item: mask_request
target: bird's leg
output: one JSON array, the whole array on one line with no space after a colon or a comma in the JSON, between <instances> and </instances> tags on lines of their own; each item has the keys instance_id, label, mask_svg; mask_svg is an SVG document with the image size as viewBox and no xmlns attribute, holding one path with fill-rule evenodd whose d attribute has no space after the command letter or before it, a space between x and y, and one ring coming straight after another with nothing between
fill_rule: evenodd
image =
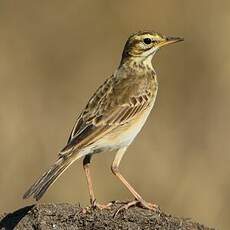
<instances>
[{"instance_id":1,"label":"bird's leg","mask_svg":"<svg viewBox=\"0 0 230 230\"><path fill-rule=\"evenodd\" d=\"M89 167L91 159L92 156L90 155L86 155L84 159L83 160L83 168L85 172L87 181L88 188L89 192L90 199L90 203L92 206L95 200L95 196L94 194L93 187L91 177Z\"/></svg>"},{"instance_id":2,"label":"bird's leg","mask_svg":"<svg viewBox=\"0 0 230 230\"><path fill-rule=\"evenodd\" d=\"M109 208L110 204L111 206L110 202L109 204L101 204L97 203L95 197L94 193L93 186L91 178L90 171L89 167L92 155L86 155L83 160L83 168L85 172L86 176L87 182L89 193L90 199L90 203L92 207L96 207L100 209Z\"/></svg>"},{"instance_id":3,"label":"bird's leg","mask_svg":"<svg viewBox=\"0 0 230 230\"><path fill-rule=\"evenodd\" d=\"M135 201L128 202L128 203L124 205L119 208L115 215L119 212L124 209L128 209L130 207L138 204L139 205L144 208L154 210L156 209L157 205L150 203L146 202L135 190L127 181L121 174L119 171L119 165L122 158L127 148L128 147L124 147L124 148L118 150L118 152L117 152L111 167L111 169L114 175L118 177L118 178L126 187L133 195L135 197Z\"/></svg>"}]
</instances>

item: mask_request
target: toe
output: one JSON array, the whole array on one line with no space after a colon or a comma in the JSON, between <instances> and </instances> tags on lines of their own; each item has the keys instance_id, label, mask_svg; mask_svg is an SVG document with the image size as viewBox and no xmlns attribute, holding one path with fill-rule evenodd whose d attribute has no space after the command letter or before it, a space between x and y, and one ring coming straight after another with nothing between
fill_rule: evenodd
<instances>
[{"instance_id":1,"label":"toe","mask_svg":"<svg viewBox=\"0 0 230 230\"><path fill-rule=\"evenodd\" d=\"M114 216L115 218L118 214L119 213L124 210L126 210L131 207L134 206L140 202L136 200L133 201L129 202L128 202L120 207L121 208L117 208L119 209L115 212Z\"/></svg>"},{"instance_id":2,"label":"toe","mask_svg":"<svg viewBox=\"0 0 230 230\"><path fill-rule=\"evenodd\" d=\"M111 207L112 203L105 204L102 204L95 202L94 201L93 208L97 208L101 210L106 209L110 209L110 205Z\"/></svg>"},{"instance_id":3,"label":"toe","mask_svg":"<svg viewBox=\"0 0 230 230\"><path fill-rule=\"evenodd\" d=\"M138 203L141 207L151 210L156 210L158 207L156 204L147 202L145 201L139 201L139 203Z\"/></svg>"}]
</instances>

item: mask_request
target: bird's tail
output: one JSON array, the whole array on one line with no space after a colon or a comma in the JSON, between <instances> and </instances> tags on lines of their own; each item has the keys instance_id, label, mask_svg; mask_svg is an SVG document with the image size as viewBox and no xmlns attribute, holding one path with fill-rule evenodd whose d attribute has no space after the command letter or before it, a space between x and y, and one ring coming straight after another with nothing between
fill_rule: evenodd
<instances>
[{"instance_id":1,"label":"bird's tail","mask_svg":"<svg viewBox=\"0 0 230 230\"><path fill-rule=\"evenodd\" d=\"M38 200L43 196L46 191L55 181L74 161L80 158L80 156L76 156L78 155L73 153L66 156L60 156L58 160L52 165L50 169L43 174L42 177L35 182L24 195L22 199L26 199L30 197L31 196L37 200ZM71 155L74 154L75 156Z\"/></svg>"}]
</instances>

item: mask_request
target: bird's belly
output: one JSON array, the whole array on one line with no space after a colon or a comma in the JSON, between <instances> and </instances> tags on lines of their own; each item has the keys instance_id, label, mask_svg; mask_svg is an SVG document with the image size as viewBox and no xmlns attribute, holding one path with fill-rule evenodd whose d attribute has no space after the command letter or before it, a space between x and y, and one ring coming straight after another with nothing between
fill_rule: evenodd
<instances>
[{"instance_id":1,"label":"bird's belly","mask_svg":"<svg viewBox=\"0 0 230 230\"><path fill-rule=\"evenodd\" d=\"M99 152L108 150L112 150L121 148L130 145L131 143L140 131L144 124L151 110L152 106L149 108L143 113L139 115L134 119L125 124L122 125L116 128L101 139L96 142L95 145L95 152Z\"/></svg>"}]
</instances>

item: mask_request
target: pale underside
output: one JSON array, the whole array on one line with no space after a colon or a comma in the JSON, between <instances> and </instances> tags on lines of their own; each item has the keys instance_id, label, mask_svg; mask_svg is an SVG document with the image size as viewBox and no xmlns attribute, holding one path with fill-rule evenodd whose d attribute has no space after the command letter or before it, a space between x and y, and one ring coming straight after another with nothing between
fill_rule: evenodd
<instances>
[{"instance_id":1,"label":"pale underside","mask_svg":"<svg viewBox=\"0 0 230 230\"><path fill-rule=\"evenodd\" d=\"M144 113L137 115L136 116L136 117L130 121L113 129L101 138L88 146L82 149L79 153L79 157L86 156L84 155L90 154L99 153L103 151L110 151L119 149L130 145L145 123L146 120L152 108L152 106L150 106Z\"/></svg>"},{"instance_id":2,"label":"pale underside","mask_svg":"<svg viewBox=\"0 0 230 230\"><path fill-rule=\"evenodd\" d=\"M140 73L126 73L126 69L122 69L122 72L117 72L116 75L108 79L95 93L79 117L72 131L66 147L60 152L60 156L67 156L77 151L77 158L90 154L97 153L103 151L118 149L130 145L133 140L139 132L144 124L154 104L157 91L157 83L155 73L152 71Z\"/></svg>"}]
</instances>

